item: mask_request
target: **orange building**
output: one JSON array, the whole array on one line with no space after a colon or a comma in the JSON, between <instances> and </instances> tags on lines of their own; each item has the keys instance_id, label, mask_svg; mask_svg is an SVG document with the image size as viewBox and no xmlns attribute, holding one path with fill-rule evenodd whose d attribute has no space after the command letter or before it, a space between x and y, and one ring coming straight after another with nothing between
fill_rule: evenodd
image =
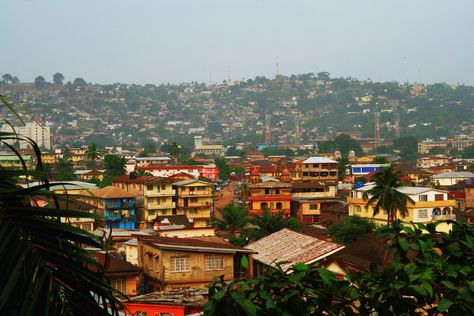
<instances>
[{"instance_id":1,"label":"orange building","mask_svg":"<svg viewBox=\"0 0 474 316\"><path fill-rule=\"evenodd\" d=\"M250 178L248 203L249 201L249 214L262 214L264 207L274 213L282 210L285 216L290 216L291 210L291 175L287 169L283 171L279 179L265 176L261 176L257 169L255 167L251 173Z\"/></svg>"}]
</instances>

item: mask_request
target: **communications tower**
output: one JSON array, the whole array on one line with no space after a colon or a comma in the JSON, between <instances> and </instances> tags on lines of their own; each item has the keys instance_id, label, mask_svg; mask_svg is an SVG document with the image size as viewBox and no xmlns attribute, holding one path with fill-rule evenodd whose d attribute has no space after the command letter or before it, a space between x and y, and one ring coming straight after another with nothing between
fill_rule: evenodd
<instances>
[{"instance_id":1,"label":"communications tower","mask_svg":"<svg viewBox=\"0 0 474 316\"><path fill-rule=\"evenodd\" d=\"M271 143L271 136L270 129L271 115L265 115L265 142L268 147Z\"/></svg>"},{"instance_id":2,"label":"communications tower","mask_svg":"<svg viewBox=\"0 0 474 316\"><path fill-rule=\"evenodd\" d=\"M380 112L374 112L375 124L375 133L374 144L374 148L375 148L379 147L381 143L380 128Z\"/></svg>"}]
</instances>

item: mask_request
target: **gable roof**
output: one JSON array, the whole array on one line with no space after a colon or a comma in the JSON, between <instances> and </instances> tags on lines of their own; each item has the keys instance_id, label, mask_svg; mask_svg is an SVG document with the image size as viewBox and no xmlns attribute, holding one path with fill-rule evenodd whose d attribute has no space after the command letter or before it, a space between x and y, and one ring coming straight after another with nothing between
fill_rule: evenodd
<instances>
[{"instance_id":1,"label":"gable roof","mask_svg":"<svg viewBox=\"0 0 474 316\"><path fill-rule=\"evenodd\" d=\"M170 224L173 225L182 225L186 227L191 227L191 223L187 217L186 215L180 214L182 215L162 216L156 216L156 219L155 217L154 222L161 222L167 219Z\"/></svg>"},{"instance_id":2,"label":"gable roof","mask_svg":"<svg viewBox=\"0 0 474 316\"><path fill-rule=\"evenodd\" d=\"M301 262L306 264L310 264L318 261L326 257L343 249L345 246L339 244L296 232L285 228L261 239L246 246L246 248L258 252L253 258L269 266L275 266L279 262L287 262L280 266L285 270L289 269L292 265Z\"/></svg>"},{"instance_id":3,"label":"gable roof","mask_svg":"<svg viewBox=\"0 0 474 316\"><path fill-rule=\"evenodd\" d=\"M130 193L117 187L112 186L108 186L100 189L90 189L88 192L92 195L96 197L103 198L136 198L137 196L136 194Z\"/></svg>"},{"instance_id":4,"label":"gable roof","mask_svg":"<svg viewBox=\"0 0 474 316\"><path fill-rule=\"evenodd\" d=\"M459 178L463 179L466 178L474 178L474 173L470 172L447 172L445 173L444 173L433 175L433 179L440 179Z\"/></svg>"},{"instance_id":5,"label":"gable roof","mask_svg":"<svg viewBox=\"0 0 474 316\"><path fill-rule=\"evenodd\" d=\"M193 252L222 253L234 253L238 252L253 253L253 251L242 247L235 246L228 242L214 242L203 240L196 238L180 238L174 237L152 236L145 237L138 237L138 240L146 243L160 249Z\"/></svg>"}]
</instances>

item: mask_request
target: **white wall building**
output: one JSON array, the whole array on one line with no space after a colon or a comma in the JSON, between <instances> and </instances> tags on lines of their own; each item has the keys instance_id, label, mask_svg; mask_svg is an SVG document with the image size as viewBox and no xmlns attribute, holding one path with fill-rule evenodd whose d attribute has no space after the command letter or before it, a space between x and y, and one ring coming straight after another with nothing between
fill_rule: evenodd
<instances>
[{"instance_id":1,"label":"white wall building","mask_svg":"<svg viewBox=\"0 0 474 316\"><path fill-rule=\"evenodd\" d=\"M41 148L44 148L51 151L51 134L49 126L43 126L35 122L29 122L24 126L18 127L14 127L15 132L19 135L30 138ZM14 132L11 126L4 124L1 129L2 132ZM20 141L20 148L24 149L30 147L29 143L25 141ZM10 144L14 143L13 141L9 141Z\"/></svg>"}]
</instances>

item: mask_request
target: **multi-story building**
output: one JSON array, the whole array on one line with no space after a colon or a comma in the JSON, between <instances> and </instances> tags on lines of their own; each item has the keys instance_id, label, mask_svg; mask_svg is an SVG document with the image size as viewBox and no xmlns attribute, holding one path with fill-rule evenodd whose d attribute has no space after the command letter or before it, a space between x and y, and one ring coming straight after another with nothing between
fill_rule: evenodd
<instances>
[{"instance_id":1,"label":"multi-story building","mask_svg":"<svg viewBox=\"0 0 474 316\"><path fill-rule=\"evenodd\" d=\"M40 148L44 148L51 151L51 134L49 126L43 126L35 122L28 122L25 126L17 127L12 128L10 125L2 125L1 132L14 132L21 136L27 137L33 140ZM21 140L20 143L20 148L28 148L32 146L26 141Z\"/></svg>"},{"instance_id":2,"label":"multi-story building","mask_svg":"<svg viewBox=\"0 0 474 316\"><path fill-rule=\"evenodd\" d=\"M92 189L85 191L81 191L82 198L85 202L96 206L96 209L100 216L104 218L106 227L117 228L135 229L136 213L136 199L137 195L126 191L114 186L110 186L100 189Z\"/></svg>"},{"instance_id":3,"label":"multi-story building","mask_svg":"<svg viewBox=\"0 0 474 316\"><path fill-rule=\"evenodd\" d=\"M448 157L444 156L432 156L428 157L424 157L417 159L417 163L416 166L420 168L427 168L444 165L449 163L450 161Z\"/></svg>"},{"instance_id":4,"label":"multi-story building","mask_svg":"<svg viewBox=\"0 0 474 316\"><path fill-rule=\"evenodd\" d=\"M438 220L455 220L454 209L457 201L448 199L448 192L426 187L402 187L397 190L402 193L407 194L414 202L407 202L407 208L408 212L404 218L398 211L397 216L403 224L420 223L429 223ZM386 224L387 220L387 212L382 210L376 215L374 215L373 205L367 205L368 199L364 198L364 193L375 187L372 182L352 191L350 196L347 199L349 206L349 216L359 216L373 220L377 224ZM438 227L441 230L448 230L450 226L444 223Z\"/></svg>"},{"instance_id":5,"label":"multi-story building","mask_svg":"<svg viewBox=\"0 0 474 316\"><path fill-rule=\"evenodd\" d=\"M462 139L451 138L444 140L426 140L418 142L418 152L421 154L425 154L429 153L432 149L436 148L444 150L447 154L449 150L454 149L461 151L470 146L474 144L474 139L472 138L466 139Z\"/></svg>"},{"instance_id":6,"label":"multi-story building","mask_svg":"<svg viewBox=\"0 0 474 316\"><path fill-rule=\"evenodd\" d=\"M280 179L278 179L266 176L261 176L256 167L251 171L250 182L248 185L249 196L248 197L249 207L248 205L249 214L262 214L264 209L268 209L271 213L276 213L281 210L285 216L290 216L291 210L291 187L292 189L291 180L291 176L288 170L282 172Z\"/></svg>"},{"instance_id":7,"label":"multi-story building","mask_svg":"<svg viewBox=\"0 0 474 316\"><path fill-rule=\"evenodd\" d=\"M234 270L241 265L234 263L234 257L240 258L239 255L244 254L248 255L252 263L252 255L253 251L243 248L235 246L223 240L219 242L212 242L196 238L180 238L172 237L150 236L150 237L138 237L138 266L143 269L144 273L153 280L164 290L183 287L203 288L208 286L214 278L223 276L224 280L229 281L238 276L240 271ZM249 263L249 267L253 266Z\"/></svg>"},{"instance_id":8,"label":"multi-story building","mask_svg":"<svg viewBox=\"0 0 474 316\"><path fill-rule=\"evenodd\" d=\"M23 168L21 159L16 155L12 153L2 153L4 152L0 153L0 166L4 168L18 169L22 169ZM23 155L21 156L23 160L23 161L28 169L29 170L31 169L33 164L33 160L31 155Z\"/></svg>"},{"instance_id":9,"label":"multi-story building","mask_svg":"<svg viewBox=\"0 0 474 316\"><path fill-rule=\"evenodd\" d=\"M335 203L339 200L336 196L337 192L338 178L338 162L334 160L323 157L311 157L296 164L296 169L297 179L293 182L292 195L292 213L301 220L308 222L321 222L321 210Z\"/></svg>"},{"instance_id":10,"label":"multi-story building","mask_svg":"<svg viewBox=\"0 0 474 316\"><path fill-rule=\"evenodd\" d=\"M137 198L137 204L140 209L142 226L150 226L154 220L157 216L177 214L175 210L176 206L174 200L176 192L172 185L172 180L163 177L147 176L137 176L133 173L129 175L120 176L113 179L112 183L113 185L131 193L136 194ZM148 223L151 224L149 225L142 225Z\"/></svg>"},{"instance_id":11,"label":"multi-story building","mask_svg":"<svg viewBox=\"0 0 474 316\"><path fill-rule=\"evenodd\" d=\"M226 149L224 146L220 145L196 145L194 149L193 155L201 155L213 157L217 157L224 156Z\"/></svg>"},{"instance_id":12,"label":"multi-story building","mask_svg":"<svg viewBox=\"0 0 474 316\"><path fill-rule=\"evenodd\" d=\"M213 206L213 188L212 184L207 182L193 179L189 180L184 180L176 182L172 184L176 192L176 214L181 215L186 215L188 219L192 219L195 227L209 226L211 217L211 209Z\"/></svg>"}]
</instances>

